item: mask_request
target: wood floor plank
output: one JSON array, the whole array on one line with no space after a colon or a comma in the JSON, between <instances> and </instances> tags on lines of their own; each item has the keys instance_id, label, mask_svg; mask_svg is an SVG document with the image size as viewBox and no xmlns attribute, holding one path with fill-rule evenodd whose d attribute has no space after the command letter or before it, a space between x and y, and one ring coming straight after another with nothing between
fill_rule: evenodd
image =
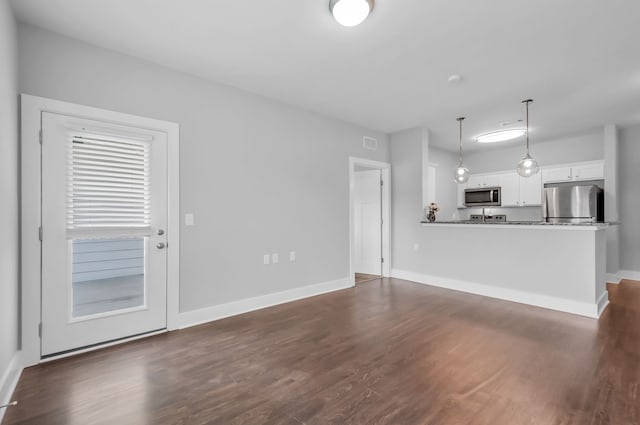
<instances>
[{"instance_id":1,"label":"wood floor plank","mask_svg":"<svg viewBox=\"0 0 640 425\"><path fill-rule=\"evenodd\" d=\"M20 404L7 410L3 425L66 424L390 424L508 424L596 424L623 425L640 424L640 282L625 281L608 287L611 303L600 320L596 320L392 279L379 279L342 291L290 303L25 369L14 396Z\"/></svg>"}]
</instances>

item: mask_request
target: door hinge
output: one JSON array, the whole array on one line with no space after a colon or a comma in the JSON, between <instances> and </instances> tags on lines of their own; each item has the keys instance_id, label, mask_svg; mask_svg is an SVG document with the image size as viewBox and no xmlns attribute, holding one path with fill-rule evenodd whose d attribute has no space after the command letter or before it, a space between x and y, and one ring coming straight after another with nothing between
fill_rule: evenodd
<instances>
[{"instance_id":1,"label":"door hinge","mask_svg":"<svg viewBox=\"0 0 640 425\"><path fill-rule=\"evenodd\" d=\"M42 337L42 325L41 321L38 325L38 333L39 337Z\"/></svg>"},{"instance_id":2,"label":"door hinge","mask_svg":"<svg viewBox=\"0 0 640 425\"><path fill-rule=\"evenodd\" d=\"M43 134L42 130L39 130L39 144L43 145Z\"/></svg>"},{"instance_id":3,"label":"door hinge","mask_svg":"<svg viewBox=\"0 0 640 425\"><path fill-rule=\"evenodd\" d=\"M43 241L43 228L41 227L39 227L38 234L39 240L42 241Z\"/></svg>"},{"instance_id":4,"label":"door hinge","mask_svg":"<svg viewBox=\"0 0 640 425\"><path fill-rule=\"evenodd\" d=\"M381 262L384 263L384 258L381 258Z\"/></svg>"},{"instance_id":5,"label":"door hinge","mask_svg":"<svg viewBox=\"0 0 640 425\"><path fill-rule=\"evenodd\" d=\"M383 186L384 183L383 180L380 180L380 186Z\"/></svg>"}]
</instances>

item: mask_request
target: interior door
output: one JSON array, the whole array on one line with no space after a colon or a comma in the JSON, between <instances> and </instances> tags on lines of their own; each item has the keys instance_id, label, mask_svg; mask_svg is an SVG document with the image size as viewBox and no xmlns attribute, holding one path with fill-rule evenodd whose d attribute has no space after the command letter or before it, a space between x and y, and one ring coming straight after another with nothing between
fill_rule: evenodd
<instances>
[{"instance_id":1,"label":"interior door","mask_svg":"<svg viewBox=\"0 0 640 425\"><path fill-rule=\"evenodd\" d=\"M355 247L355 273L382 275L382 245L381 170L367 170L355 172L354 189L354 225L355 233L354 237Z\"/></svg>"},{"instance_id":2,"label":"interior door","mask_svg":"<svg viewBox=\"0 0 640 425\"><path fill-rule=\"evenodd\" d=\"M41 356L47 356L166 328L167 137L165 133L52 113L42 112L42 325Z\"/></svg>"}]
</instances>

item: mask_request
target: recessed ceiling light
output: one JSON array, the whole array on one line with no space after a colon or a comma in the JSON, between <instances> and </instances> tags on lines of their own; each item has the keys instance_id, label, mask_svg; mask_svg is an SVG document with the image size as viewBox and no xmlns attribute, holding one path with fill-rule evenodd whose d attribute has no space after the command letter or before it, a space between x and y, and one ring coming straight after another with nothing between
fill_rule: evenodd
<instances>
[{"instance_id":1,"label":"recessed ceiling light","mask_svg":"<svg viewBox=\"0 0 640 425\"><path fill-rule=\"evenodd\" d=\"M517 138L523 136L527 131L523 129L510 129L508 130L503 130L487 133L476 137L476 141L480 143L492 143L505 141Z\"/></svg>"},{"instance_id":2,"label":"recessed ceiling light","mask_svg":"<svg viewBox=\"0 0 640 425\"><path fill-rule=\"evenodd\" d=\"M368 16L373 9L374 5L374 0L330 0L329 8L336 21L346 27L352 27L361 24Z\"/></svg>"},{"instance_id":3,"label":"recessed ceiling light","mask_svg":"<svg viewBox=\"0 0 640 425\"><path fill-rule=\"evenodd\" d=\"M447 81L451 84L457 84L462 82L463 80L463 79L462 75L457 74L453 74L449 76Z\"/></svg>"}]
</instances>

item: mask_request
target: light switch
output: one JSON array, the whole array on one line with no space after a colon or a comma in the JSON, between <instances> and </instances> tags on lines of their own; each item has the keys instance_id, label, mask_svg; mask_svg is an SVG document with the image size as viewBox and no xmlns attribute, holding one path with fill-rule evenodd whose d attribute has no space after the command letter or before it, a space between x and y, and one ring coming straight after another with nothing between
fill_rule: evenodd
<instances>
[{"instance_id":1,"label":"light switch","mask_svg":"<svg viewBox=\"0 0 640 425\"><path fill-rule=\"evenodd\" d=\"M264 254L263 259L264 265L269 265L270 263L270 256L271 258L270 254Z\"/></svg>"},{"instance_id":2,"label":"light switch","mask_svg":"<svg viewBox=\"0 0 640 425\"><path fill-rule=\"evenodd\" d=\"M295 262L296 260L296 253L295 251L291 251L289 256L290 262Z\"/></svg>"},{"instance_id":3,"label":"light switch","mask_svg":"<svg viewBox=\"0 0 640 425\"><path fill-rule=\"evenodd\" d=\"M185 225L188 226L193 226L194 224L194 214L192 213L186 213L185 216Z\"/></svg>"},{"instance_id":4,"label":"light switch","mask_svg":"<svg viewBox=\"0 0 640 425\"><path fill-rule=\"evenodd\" d=\"M272 256L272 264L277 264L279 261L279 257L278 253L273 253Z\"/></svg>"},{"instance_id":5,"label":"light switch","mask_svg":"<svg viewBox=\"0 0 640 425\"><path fill-rule=\"evenodd\" d=\"M413 250L417 252L418 250L419 252L420 247L421 246L417 243L414 243L413 248Z\"/></svg>"}]
</instances>

